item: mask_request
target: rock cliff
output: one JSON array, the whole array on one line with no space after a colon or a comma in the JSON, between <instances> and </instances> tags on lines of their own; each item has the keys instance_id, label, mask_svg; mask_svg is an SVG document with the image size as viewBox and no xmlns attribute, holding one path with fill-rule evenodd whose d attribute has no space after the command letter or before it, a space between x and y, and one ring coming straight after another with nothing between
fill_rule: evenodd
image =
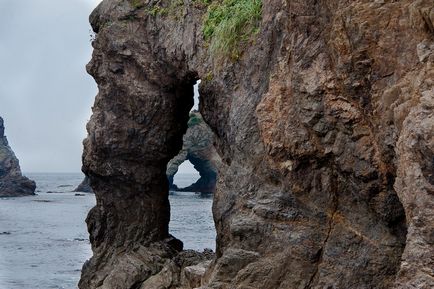
<instances>
[{"instance_id":1,"label":"rock cliff","mask_svg":"<svg viewBox=\"0 0 434 289\"><path fill-rule=\"evenodd\" d=\"M150 288L145 284L153 280L153 288L190 288L160 276L182 274L182 266L169 267L181 255L182 243L168 233L170 214L166 165L181 149L193 100L193 84L200 78L200 112L215 135L216 149L222 161L214 199L213 212L217 233L216 257L203 274L200 288L276 289L301 288L434 288L434 179L434 67L434 9L432 0L373 1L361 0L291 0L174 1L104 0L89 18L96 35L93 57L87 68L99 86L85 144L83 167L97 196L97 206L91 210L87 219L94 256L83 268L80 289Z\"/></svg>"},{"instance_id":2,"label":"rock cliff","mask_svg":"<svg viewBox=\"0 0 434 289\"><path fill-rule=\"evenodd\" d=\"M203 120L199 112L191 112L187 130L183 138L183 147L176 157L171 160L168 164L166 174L169 181L169 190L193 192L210 193L214 193L217 177L217 168L216 166L220 161L213 145L213 134L209 127ZM190 161L199 173L200 177L194 184L184 188L180 188L175 184L173 182L175 174L178 172L178 168L184 161Z\"/></svg>"},{"instance_id":3,"label":"rock cliff","mask_svg":"<svg viewBox=\"0 0 434 289\"><path fill-rule=\"evenodd\" d=\"M36 186L35 182L30 180L22 175L19 164L19 162L9 145L6 137L4 134L5 129L3 120L0 116L0 197L16 197L30 195L34 195L34 193Z\"/></svg>"}]
</instances>

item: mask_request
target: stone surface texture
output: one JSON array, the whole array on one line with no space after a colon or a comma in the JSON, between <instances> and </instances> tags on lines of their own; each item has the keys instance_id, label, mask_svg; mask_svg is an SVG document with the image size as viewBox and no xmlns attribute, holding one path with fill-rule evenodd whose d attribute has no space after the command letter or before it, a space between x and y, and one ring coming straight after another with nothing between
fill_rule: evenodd
<instances>
[{"instance_id":1,"label":"stone surface texture","mask_svg":"<svg viewBox=\"0 0 434 289\"><path fill-rule=\"evenodd\" d=\"M0 116L0 197L17 197L21 196L34 195L35 190L36 186L35 182L23 176L20 168L18 160L8 143L8 141L4 133L5 132L4 121Z\"/></svg>"},{"instance_id":2,"label":"stone surface texture","mask_svg":"<svg viewBox=\"0 0 434 289\"><path fill-rule=\"evenodd\" d=\"M434 288L434 85L434 6L432 0L401 1L333 0L263 0L261 27L237 61L217 59L210 52L202 34L202 24L206 8L197 1L188 0L169 13L152 13L154 5L169 7L169 1L149 2L118 0L104 0L90 17L96 36L93 57L87 69L98 83L99 90L88 127L89 137L85 140L84 169L97 196L97 205L90 212L87 220L94 256L84 265L80 289L183 288L161 275L175 272L179 278L192 270L168 268L175 258L182 258L182 243L168 233L170 211L166 165L181 149L193 100L193 84L200 78L200 113L215 135L215 146L221 160L213 207L217 236L216 255L201 279L201 289L380 288ZM186 267L204 264L199 258Z\"/></svg>"},{"instance_id":3,"label":"stone surface texture","mask_svg":"<svg viewBox=\"0 0 434 289\"><path fill-rule=\"evenodd\" d=\"M215 191L217 176L217 166L220 162L220 161L213 144L213 134L211 130L203 120L199 112L191 112L187 130L183 137L183 146L180 152L168 164L166 174L168 178L170 190L191 192L212 193ZM200 177L195 183L183 188L179 188L174 182L174 177L177 172L180 165L186 161L189 161L199 173Z\"/></svg>"}]
</instances>

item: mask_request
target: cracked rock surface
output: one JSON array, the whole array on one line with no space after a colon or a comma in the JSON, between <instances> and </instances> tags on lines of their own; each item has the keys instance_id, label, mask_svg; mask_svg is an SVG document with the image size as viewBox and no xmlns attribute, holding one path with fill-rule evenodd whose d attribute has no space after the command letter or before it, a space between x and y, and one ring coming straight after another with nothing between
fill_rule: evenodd
<instances>
[{"instance_id":1,"label":"cracked rock surface","mask_svg":"<svg viewBox=\"0 0 434 289\"><path fill-rule=\"evenodd\" d=\"M170 2L104 0L90 17L96 35L93 57L87 68L98 84L99 90L88 127L89 135L85 142L83 167L98 200L87 219L94 256L83 268L80 289L190 288L185 283L167 282L169 272L185 277L186 271L170 265L177 258L183 258L182 242L167 233L170 216L166 165L181 149L193 100L193 84L200 78L200 113L214 134L216 149L222 162L218 167L218 180L214 197L213 212L217 233L217 252L200 281L201 289L376 288L434 288L434 180L434 67L434 11L432 0L374 1L357 0L339 1L263 0L261 28L237 60L216 61L201 33L203 18L207 9L195 1L185 0L174 15L167 13L151 13L156 6L169 7ZM206 262L205 257L189 263L188 268Z\"/></svg>"}]
</instances>

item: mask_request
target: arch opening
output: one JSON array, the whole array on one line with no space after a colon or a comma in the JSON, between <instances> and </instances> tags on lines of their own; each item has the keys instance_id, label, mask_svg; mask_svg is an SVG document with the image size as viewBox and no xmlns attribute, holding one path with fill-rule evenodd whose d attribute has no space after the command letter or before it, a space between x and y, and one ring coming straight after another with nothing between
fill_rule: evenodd
<instances>
[{"instance_id":1,"label":"arch opening","mask_svg":"<svg viewBox=\"0 0 434 289\"><path fill-rule=\"evenodd\" d=\"M167 60L164 70L155 69L143 70L142 67L155 67L155 54L132 49L127 55L95 48L93 60L86 68L101 86L94 105L94 112L88 125L89 134L84 142L83 169L96 196L97 203L86 219L94 256L83 267L79 288L96 288L102 285L112 284L117 288L138 288L138 280L147 280L155 272L144 266L133 267L134 272L130 271L131 260L137 258L141 260L157 256L160 261L151 265L157 271L162 270L167 260L184 256L188 259L190 253L194 255L195 262L209 260L214 254L185 251L183 249L202 250L206 248L215 248L215 228L211 210L213 198L179 191L174 195L169 195L169 179L177 172L180 164L188 158L200 173L205 170L198 160L206 159L205 163L211 163L214 157L213 134L196 109L192 111L194 99L194 86L198 81L198 73L187 69L182 65L177 66ZM110 39L96 37L95 47L116 47L110 44L118 42L114 35L108 35ZM174 174L167 174L168 165L181 154L183 158L175 166ZM127 276L120 285L116 283L120 276ZM185 144L191 144L190 149L185 149Z\"/></svg>"},{"instance_id":2,"label":"arch opening","mask_svg":"<svg viewBox=\"0 0 434 289\"><path fill-rule=\"evenodd\" d=\"M216 152L213 143L213 133L203 119L199 111L199 90L198 86L200 82L199 79L193 87L194 93L194 104L190 112L186 131L183 137L183 144L182 148L176 156L168 162L166 174L169 185L169 198L171 210L169 228L170 234L183 241L184 249L190 249L200 251L207 249L215 250L215 244L216 232L212 212L213 194L215 190L217 175L217 171L215 163L216 157Z\"/></svg>"},{"instance_id":3,"label":"arch opening","mask_svg":"<svg viewBox=\"0 0 434 289\"><path fill-rule=\"evenodd\" d=\"M165 71L160 74L147 74L142 70L137 68L137 57L141 57L144 53L135 51L126 58L122 55L116 54L109 60L105 51L95 49L94 57L105 61L92 61L87 67L90 74L101 83L108 84L104 89L100 89L95 101L93 114L88 124L88 136L84 142L83 169L95 194L97 202L95 207L91 209L86 220L92 246L93 256L84 266L79 284L79 288L96 288L118 279L120 275L129 277L122 280L122 285L112 285L117 288L137 288L136 281L149 279L151 270L144 266L135 267L133 273L125 274L126 270L130 270L131 260L135 258L143 259L152 256L166 256L167 260L182 252L183 244L168 232L171 215L166 168L167 163L182 149L182 139L187 127L194 96L193 87L197 79L197 74L187 71L179 71L174 69L172 74ZM157 268L163 268L164 260L160 263L151 264ZM145 62L150 66L154 62L154 58L147 58ZM110 70L101 69L102 65L117 68ZM104 113L110 108L110 114ZM97 37L97 43L102 38Z\"/></svg>"},{"instance_id":4,"label":"arch opening","mask_svg":"<svg viewBox=\"0 0 434 289\"><path fill-rule=\"evenodd\" d=\"M178 171L173 177L172 184L170 188L169 189L173 191L178 191L188 187L195 183L200 179L200 175L198 171L196 170L194 166L189 160L186 160L179 166Z\"/></svg>"},{"instance_id":5,"label":"arch opening","mask_svg":"<svg viewBox=\"0 0 434 289\"><path fill-rule=\"evenodd\" d=\"M215 190L217 175L217 169L215 164L216 158L216 154L213 142L213 133L203 119L198 109L199 95L198 85L200 81L199 79L194 86L194 104L189 116L187 132L183 135L183 145L181 151L168 163L166 173L169 183L169 190L174 191L192 192L206 194L212 194ZM181 184L176 182L175 177L180 170L183 173L190 173L198 172L199 178L189 184ZM193 167L187 168L189 162Z\"/></svg>"}]
</instances>

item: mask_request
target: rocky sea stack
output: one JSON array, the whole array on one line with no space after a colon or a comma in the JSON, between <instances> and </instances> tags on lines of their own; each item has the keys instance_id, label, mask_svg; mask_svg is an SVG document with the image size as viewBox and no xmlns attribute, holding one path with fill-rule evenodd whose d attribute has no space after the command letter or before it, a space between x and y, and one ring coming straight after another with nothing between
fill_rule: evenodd
<instances>
[{"instance_id":1,"label":"rocky sea stack","mask_svg":"<svg viewBox=\"0 0 434 289\"><path fill-rule=\"evenodd\" d=\"M217 177L217 169L216 165L220 163L218 155L215 150L213 143L213 134L208 125L204 122L202 117L199 112L194 111L190 113L190 118L188 122L188 128L183 138L183 147L176 157L171 160L168 164L166 173L169 181L169 186L170 190L177 191L208 193L213 193L215 189ZM178 172L178 168L184 161L189 161L199 173L200 177L194 184L184 188L180 188L175 184L173 183L175 174Z\"/></svg>"},{"instance_id":2,"label":"rocky sea stack","mask_svg":"<svg viewBox=\"0 0 434 289\"><path fill-rule=\"evenodd\" d=\"M93 191L89 183L89 178L86 176L83 180L73 191L74 192L78 192L93 193Z\"/></svg>"},{"instance_id":3,"label":"rocky sea stack","mask_svg":"<svg viewBox=\"0 0 434 289\"><path fill-rule=\"evenodd\" d=\"M88 127L89 136L84 143L83 168L98 199L87 219L94 256L84 265L79 288L84 289L153 289L157 288L258 289L330 288L339 289L434 288L434 137L434 9L432 0L373 1L355 0L348 1L280 0L176 1L104 0L90 16L95 36L93 57L87 68L98 84L99 90ZM182 242L169 234L170 208L166 173L167 163L181 151L193 100L193 85L200 80L200 113L214 134L215 148L221 160L214 198L213 213L217 234L216 257L198 253L191 258L182 248ZM189 273L196 272L194 282Z\"/></svg>"},{"instance_id":4,"label":"rocky sea stack","mask_svg":"<svg viewBox=\"0 0 434 289\"><path fill-rule=\"evenodd\" d=\"M17 197L21 196L34 195L35 190L36 186L35 182L23 176L19 165L19 161L12 150L9 145L6 137L4 134L5 129L3 120L0 116L0 197Z\"/></svg>"}]
</instances>

